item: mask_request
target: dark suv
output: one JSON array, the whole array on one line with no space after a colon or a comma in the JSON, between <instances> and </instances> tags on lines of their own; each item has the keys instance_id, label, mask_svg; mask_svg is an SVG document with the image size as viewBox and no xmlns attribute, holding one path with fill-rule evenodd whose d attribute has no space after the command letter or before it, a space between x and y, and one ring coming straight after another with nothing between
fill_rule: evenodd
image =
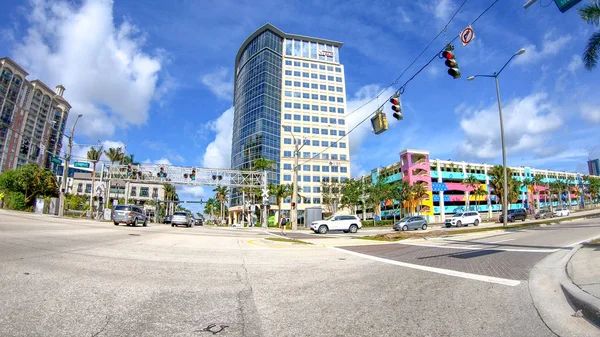
<instances>
[{"instance_id":1,"label":"dark suv","mask_svg":"<svg viewBox=\"0 0 600 337\"><path fill-rule=\"evenodd\" d=\"M512 209L507 211L507 221L510 222L515 222L516 220L520 220L525 221L527 218L527 213L525 209ZM499 222L503 222L503 215L501 214L499 218Z\"/></svg>"}]
</instances>

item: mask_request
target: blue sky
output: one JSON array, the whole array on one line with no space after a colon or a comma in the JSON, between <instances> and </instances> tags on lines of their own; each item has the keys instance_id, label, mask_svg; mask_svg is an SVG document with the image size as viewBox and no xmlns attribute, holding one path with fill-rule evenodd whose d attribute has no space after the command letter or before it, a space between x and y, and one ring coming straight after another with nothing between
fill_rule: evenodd
<instances>
[{"instance_id":1,"label":"blue sky","mask_svg":"<svg viewBox=\"0 0 600 337\"><path fill-rule=\"evenodd\" d=\"M341 61L345 66L349 112L367 102L397 77L441 29L463 0L399 1L177 1L170 5L163 1L104 1L4 0L0 54L12 57L31 73L29 80L39 78L52 87L60 83L66 87L65 97L74 105L73 112L85 114L77 128L76 142L82 144L102 142L107 146L127 143L127 153L135 153L135 160L193 166L223 167L229 164L232 111L233 65L238 48L248 35L268 21L285 32L342 41ZM442 59L436 59L407 86L403 96L404 120L396 123L389 114L390 129L382 135L373 135L367 122L350 135L353 176L397 161L399 152L406 148L430 150L432 158L499 163L501 155L496 97L493 79L480 78L468 83L467 75L492 73L520 48L527 48L499 77L504 106L509 165L522 165L571 171L585 171L587 156L599 156L600 97L594 95L598 70L590 72L582 67L580 59L586 40L596 28L580 20L575 8L562 15L553 3L543 0L526 10L522 8L524 0L501 0L473 26L477 38L466 47L455 45L462 78L455 80L448 75ZM490 0L469 0L447 28L447 34L440 36L399 82L407 79L445 45L445 39L452 39L494 1ZM355 125L389 97L389 92L348 117L350 126ZM188 187L179 190L186 199L205 197L210 194L210 188ZM81 145L75 153L82 157L87 149Z\"/></svg>"}]
</instances>

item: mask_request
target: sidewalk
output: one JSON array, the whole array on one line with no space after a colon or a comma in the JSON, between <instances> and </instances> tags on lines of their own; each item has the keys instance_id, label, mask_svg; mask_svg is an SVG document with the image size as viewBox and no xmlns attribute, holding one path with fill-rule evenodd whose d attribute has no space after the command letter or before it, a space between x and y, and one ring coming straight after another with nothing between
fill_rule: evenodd
<instances>
[{"instance_id":1,"label":"sidewalk","mask_svg":"<svg viewBox=\"0 0 600 337\"><path fill-rule=\"evenodd\" d=\"M583 245L576 251L567 264L566 268L568 279L577 287L564 287L565 292L569 301L577 310L581 309L584 316L598 327L600 328L600 245Z\"/></svg>"}]
</instances>

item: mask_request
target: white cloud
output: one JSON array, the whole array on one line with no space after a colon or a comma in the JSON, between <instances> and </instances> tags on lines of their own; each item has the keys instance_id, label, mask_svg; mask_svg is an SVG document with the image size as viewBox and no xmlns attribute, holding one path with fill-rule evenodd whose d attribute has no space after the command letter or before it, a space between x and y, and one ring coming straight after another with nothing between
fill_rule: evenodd
<instances>
[{"instance_id":1,"label":"white cloud","mask_svg":"<svg viewBox=\"0 0 600 337\"><path fill-rule=\"evenodd\" d=\"M83 161L87 160L87 153L90 149L91 145L78 144L74 142L74 145L71 153L72 161ZM104 151L108 151L109 148L114 148L121 147L122 151L126 148L124 143L120 141L115 141L107 140L100 143ZM109 162L108 157L103 153L99 161L105 162ZM64 138L63 144L68 144L68 138ZM99 145L92 145L97 149L99 148ZM66 146L63 146L63 151L66 151Z\"/></svg>"},{"instance_id":2,"label":"white cloud","mask_svg":"<svg viewBox=\"0 0 600 337\"><path fill-rule=\"evenodd\" d=\"M233 90L233 82L230 80L228 80L228 69L224 67L220 67L213 72L206 74L202 76L201 81L208 89L220 99L228 100L232 100Z\"/></svg>"},{"instance_id":3,"label":"white cloud","mask_svg":"<svg viewBox=\"0 0 600 337\"><path fill-rule=\"evenodd\" d=\"M534 63L539 61L546 57L553 56L559 53L567 43L571 40L571 36L569 35L560 36L553 39L554 35L550 34L546 34L543 39L541 48L542 49L538 50L537 46L532 44L525 47L526 52L523 54L515 58L514 62L521 65Z\"/></svg>"},{"instance_id":4,"label":"white cloud","mask_svg":"<svg viewBox=\"0 0 600 337\"><path fill-rule=\"evenodd\" d=\"M448 20L450 17L452 13L453 9L453 4L451 0L439 0L434 6L434 13L435 17L441 20Z\"/></svg>"},{"instance_id":5,"label":"white cloud","mask_svg":"<svg viewBox=\"0 0 600 337\"><path fill-rule=\"evenodd\" d=\"M596 105L582 105L580 109L580 116L585 120L591 123L598 124L600 124L600 108Z\"/></svg>"},{"instance_id":6,"label":"white cloud","mask_svg":"<svg viewBox=\"0 0 600 337\"><path fill-rule=\"evenodd\" d=\"M359 149L361 143L367 135L372 134L372 128L369 116L382 104L388 100L391 96L393 91L391 89L381 94L378 100L369 101L376 97L382 90L378 85L371 84L362 87L355 93L353 97L348 99L347 106L347 114L346 121L349 131L356 127L356 129L349 134L350 150L351 155ZM394 118L388 118L388 126L390 127L397 122ZM387 105L383 108L390 108Z\"/></svg>"},{"instance_id":7,"label":"white cloud","mask_svg":"<svg viewBox=\"0 0 600 337\"><path fill-rule=\"evenodd\" d=\"M576 55L572 55L571 60L567 68L570 72L574 72L581 68L583 63L581 57L581 56L574 54Z\"/></svg>"},{"instance_id":8,"label":"white cloud","mask_svg":"<svg viewBox=\"0 0 600 337\"><path fill-rule=\"evenodd\" d=\"M398 15L399 13L400 18L404 24L408 24L412 22L412 19L411 19L409 14L404 10L402 8L398 7L397 9Z\"/></svg>"},{"instance_id":9,"label":"white cloud","mask_svg":"<svg viewBox=\"0 0 600 337\"><path fill-rule=\"evenodd\" d=\"M113 2L104 0L86 0L79 6L69 1L50 1L36 0L31 2L31 7L27 18L29 26L23 40L15 45L13 52L14 59L31 73L30 78L40 78L49 85L62 84L66 87L65 97L73 107L70 114L82 113L83 116L78 127L78 133L82 133L93 139L112 136L117 128L126 128L130 125L143 125L148 120L148 112L151 101L165 92L157 92L157 84L162 61L160 56L151 56L142 50L146 40L138 29L126 20L120 26L115 26L113 15Z\"/></svg>"},{"instance_id":10,"label":"white cloud","mask_svg":"<svg viewBox=\"0 0 600 337\"><path fill-rule=\"evenodd\" d=\"M202 166L206 168L230 168L231 158L232 131L234 107L231 107L215 120L211 121L206 124L206 128L216 133L213 141L208 144L202 159Z\"/></svg>"},{"instance_id":11,"label":"white cloud","mask_svg":"<svg viewBox=\"0 0 600 337\"><path fill-rule=\"evenodd\" d=\"M426 72L429 76L434 78L439 76L441 72L441 68L435 65L430 65L426 68Z\"/></svg>"},{"instance_id":12,"label":"white cloud","mask_svg":"<svg viewBox=\"0 0 600 337\"><path fill-rule=\"evenodd\" d=\"M506 146L509 152L519 152L543 156L547 154L545 150L545 144L551 137L552 132L562 126L562 121L554 109L554 105L547 102L548 95L544 93L537 93L526 97L514 99L508 102L503 108L504 125ZM464 141L458 149L463 156L471 156L483 159L497 158L501 153L501 145L498 110L496 103L485 108L476 110L466 114L460 121L460 125L465 137Z\"/></svg>"}]
</instances>

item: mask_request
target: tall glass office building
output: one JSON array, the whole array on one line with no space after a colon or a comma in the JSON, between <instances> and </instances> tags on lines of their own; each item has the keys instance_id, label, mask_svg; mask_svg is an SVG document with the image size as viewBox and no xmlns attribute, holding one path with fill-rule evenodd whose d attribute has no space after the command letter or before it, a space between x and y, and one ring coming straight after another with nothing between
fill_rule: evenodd
<instances>
[{"instance_id":1,"label":"tall glass office building","mask_svg":"<svg viewBox=\"0 0 600 337\"><path fill-rule=\"evenodd\" d=\"M340 42L289 34L283 32L270 24L266 24L249 36L239 49L235 63L234 115L231 164L232 169L252 169L254 161L258 158L264 157L276 163L276 171L268 177L271 184L292 184L294 139L304 144L299 154L298 186L301 197L298 210L321 204L321 181L342 180L349 178L349 145L346 137L347 127L345 121L346 99L344 69L340 62L339 49L343 46ZM241 194L234 190L231 197L233 207L241 204ZM290 209L289 199L284 201L283 209Z\"/></svg>"}]
</instances>

